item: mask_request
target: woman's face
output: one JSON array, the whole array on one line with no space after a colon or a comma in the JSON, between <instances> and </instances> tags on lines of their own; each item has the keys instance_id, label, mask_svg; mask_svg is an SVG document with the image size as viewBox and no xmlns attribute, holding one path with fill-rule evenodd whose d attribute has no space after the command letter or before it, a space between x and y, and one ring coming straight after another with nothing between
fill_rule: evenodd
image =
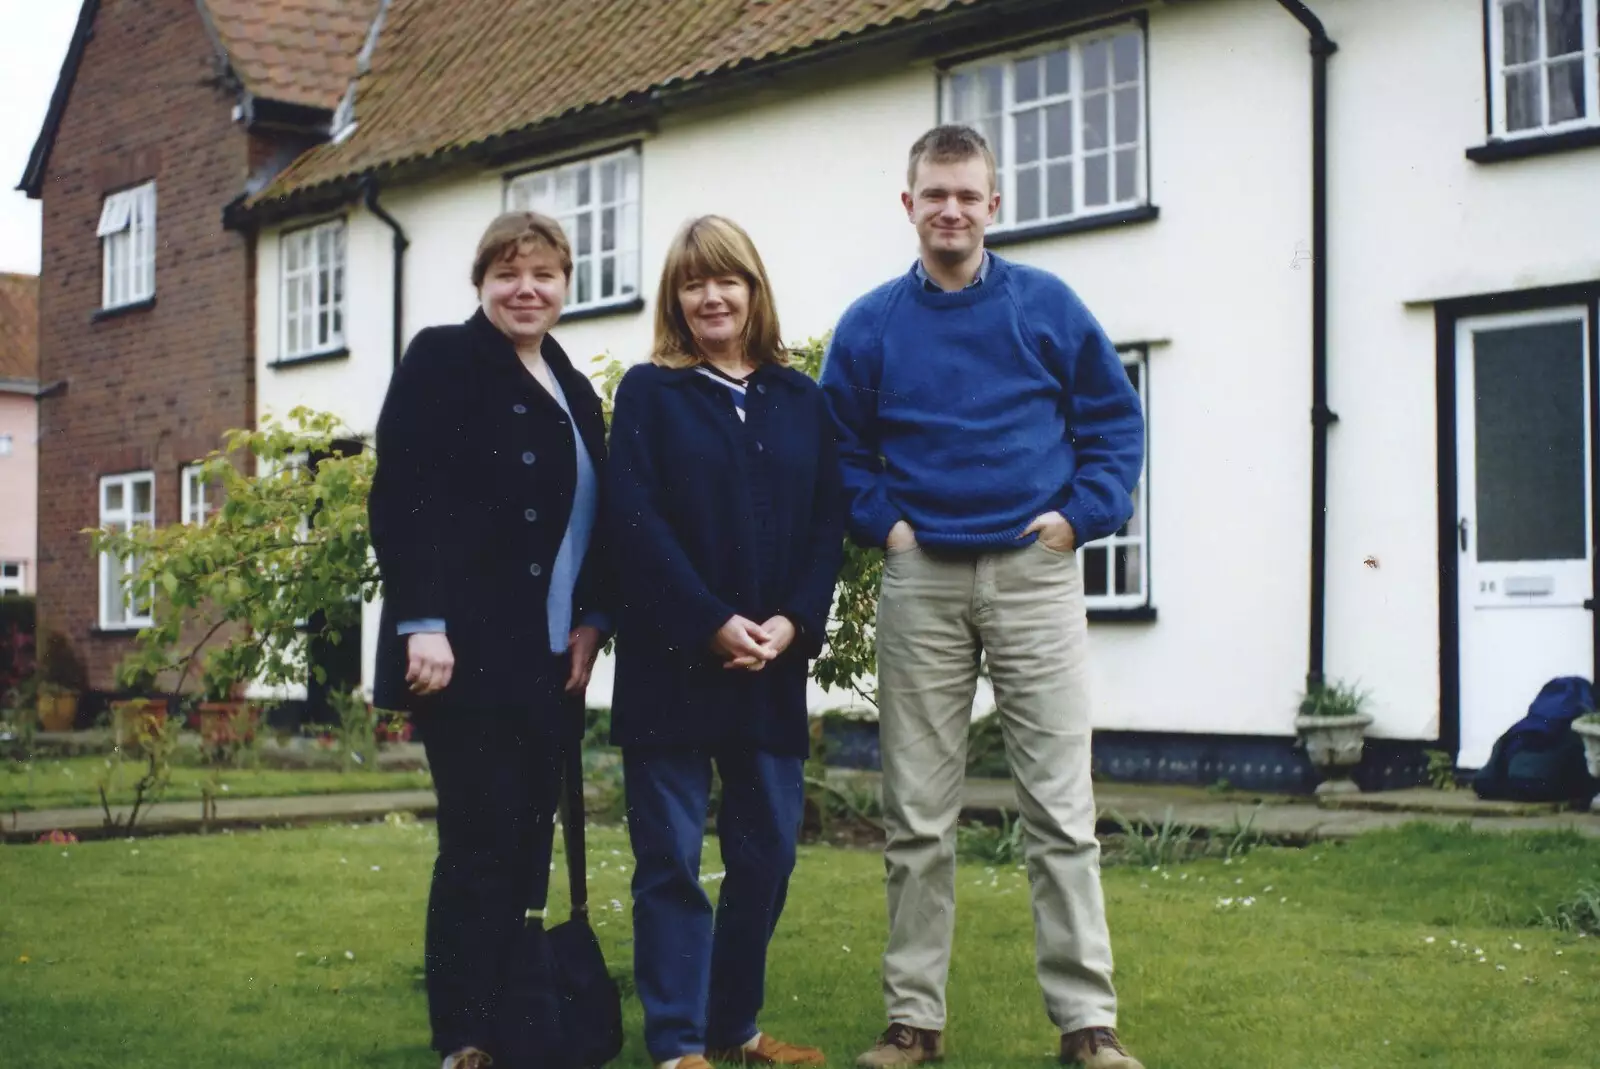
<instances>
[{"instance_id":1,"label":"woman's face","mask_svg":"<svg viewBox=\"0 0 1600 1069\"><path fill-rule=\"evenodd\" d=\"M567 281L556 251L542 244L527 247L510 260L503 259L491 264L480 287L480 301L488 320L516 343L539 343L561 316L567 289Z\"/></svg>"},{"instance_id":2,"label":"woman's face","mask_svg":"<svg viewBox=\"0 0 1600 1069\"><path fill-rule=\"evenodd\" d=\"M749 315L750 289L746 280L739 274L687 280L679 289L678 295L686 323L702 352L722 352L738 346L742 341Z\"/></svg>"}]
</instances>

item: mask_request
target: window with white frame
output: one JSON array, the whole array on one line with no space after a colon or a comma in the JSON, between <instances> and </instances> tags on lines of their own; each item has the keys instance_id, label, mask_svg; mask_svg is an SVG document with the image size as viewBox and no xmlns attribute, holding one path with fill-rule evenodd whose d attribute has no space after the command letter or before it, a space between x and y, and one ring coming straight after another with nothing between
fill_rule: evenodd
<instances>
[{"instance_id":1,"label":"window with white frame","mask_svg":"<svg viewBox=\"0 0 1600 1069\"><path fill-rule=\"evenodd\" d=\"M1600 0L1488 0L1491 91L1494 131L1497 136L1518 137L1559 132L1570 129L1600 125Z\"/></svg>"},{"instance_id":2,"label":"window with white frame","mask_svg":"<svg viewBox=\"0 0 1600 1069\"><path fill-rule=\"evenodd\" d=\"M281 241L281 290L282 328L280 345L281 357L287 359L334 351L344 347L345 309L346 228L342 219L283 234Z\"/></svg>"},{"instance_id":3,"label":"window with white frame","mask_svg":"<svg viewBox=\"0 0 1600 1069\"><path fill-rule=\"evenodd\" d=\"M1139 24L1124 24L1107 30L954 67L941 79L941 106L945 121L968 124L983 134L995 156L1001 204L995 230L1033 226L1102 214L1140 205L1146 201L1144 31Z\"/></svg>"},{"instance_id":4,"label":"window with white frame","mask_svg":"<svg viewBox=\"0 0 1600 1069\"><path fill-rule=\"evenodd\" d=\"M156 187L153 181L133 188L110 194L104 200L97 233L102 245L102 308L111 309L151 299L155 293L155 259Z\"/></svg>"},{"instance_id":5,"label":"window with white frame","mask_svg":"<svg viewBox=\"0 0 1600 1069\"><path fill-rule=\"evenodd\" d=\"M574 266L566 309L573 311L631 301L639 296L640 258L640 154L636 146L621 151L515 177L507 185L507 209L540 212L559 221L572 248Z\"/></svg>"},{"instance_id":6,"label":"window with white frame","mask_svg":"<svg viewBox=\"0 0 1600 1069\"><path fill-rule=\"evenodd\" d=\"M150 626L154 590L141 592L127 590L129 577L138 571L140 563L137 559L123 561L109 554L102 554L100 562L100 624L103 629L120 629ZM102 477L100 485L100 527L119 531L130 531L137 526L154 526L154 477L150 471Z\"/></svg>"},{"instance_id":7,"label":"window with white frame","mask_svg":"<svg viewBox=\"0 0 1600 1069\"><path fill-rule=\"evenodd\" d=\"M1087 607L1094 609L1120 609L1144 607L1149 604L1148 420L1147 389L1148 360L1143 349L1128 349L1121 353L1124 366L1146 414L1146 465L1132 494L1133 512L1127 523L1117 532L1080 548L1079 555Z\"/></svg>"},{"instance_id":8,"label":"window with white frame","mask_svg":"<svg viewBox=\"0 0 1600 1069\"><path fill-rule=\"evenodd\" d=\"M0 561L0 595L20 595L25 593L25 566L23 562L15 561Z\"/></svg>"},{"instance_id":9,"label":"window with white frame","mask_svg":"<svg viewBox=\"0 0 1600 1069\"><path fill-rule=\"evenodd\" d=\"M210 512L210 489L205 479L204 464L196 463L185 466L180 473L181 493L181 515L183 524L198 526L204 525Z\"/></svg>"}]
</instances>

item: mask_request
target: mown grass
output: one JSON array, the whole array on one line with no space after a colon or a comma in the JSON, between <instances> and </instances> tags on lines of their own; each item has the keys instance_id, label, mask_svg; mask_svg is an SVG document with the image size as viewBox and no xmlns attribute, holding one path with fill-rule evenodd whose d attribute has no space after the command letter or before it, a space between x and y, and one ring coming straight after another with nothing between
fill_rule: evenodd
<instances>
[{"instance_id":1,"label":"mown grass","mask_svg":"<svg viewBox=\"0 0 1600 1069\"><path fill-rule=\"evenodd\" d=\"M1244 859L1199 861L1173 868L1109 867L1104 876L1117 960L1123 1034L1150 1069L1356 1069L1414 1065L1493 1069L1591 1069L1596 1063L1593 997L1600 984L1600 939L1538 926L1538 920L1600 877L1600 844L1572 834L1494 836L1416 826L1339 846L1257 850ZM38 1069L164 1069L175 1065L431 1067L419 975L426 885L435 845L431 825L345 827L0 849L0 1007L6 1063ZM763 1024L778 1035L821 1044L833 1065L848 1065L882 1025L878 965L884 922L881 859L874 852L806 846L775 943ZM963 865L948 1039L953 1069L1052 1065L1055 1042L1032 975L1033 944L1025 874L1014 866ZM599 934L614 965L628 965L630 856L620 830L592 833L590 865ZM638 1002L627 1001L629 1043L617 1064L644 1066ZM711 841L703 868L711 888L721 867Z\"/></svg>"},{"instance_id":2,"label":"mown grass","mask_svg":"<svg viewBox=\"0 0 1600 1069\"><path fill-rule=\"evenodd\" d=\"M256 768L218 770L196 764L181 764L173 768L170 784L156 801L200 801L208 783L215 778L220 798L263 797L418 789L431 787L431 777L424 771L382 771L356 768L344 772L337 769L291 770ZM111 758L104 756L82 756L56 759L36 759L29 767L12 763L0 767L0 812L35 810L100 805L96 779ZM144 768L140 763L123 762L109 795L112 805L127 805L133 801L133 786Z\"/></svg>"}]
</instances>

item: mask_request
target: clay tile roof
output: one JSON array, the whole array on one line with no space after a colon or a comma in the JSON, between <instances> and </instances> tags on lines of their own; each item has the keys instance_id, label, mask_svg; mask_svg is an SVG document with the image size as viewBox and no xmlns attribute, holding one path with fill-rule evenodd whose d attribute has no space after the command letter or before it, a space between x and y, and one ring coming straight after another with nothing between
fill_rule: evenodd
<instances>
[{"instance_id":1,"label":"clay tile roof","mask_svg":"<svg viewBox=\"0 0 1600 1069\"><path fill-rule=\"evenodd\" d=\"M355 105L356 130L348 139L311 149L253 199L257 204L353 177L379 167L415 161L471 146L580 111L943 11L980 4L986 0L391 0L369 73L362 76Z\"/></svg>"},{"instance_id":2,"label":"clay tile roof","mask_svg":"<svg viewBox=\"0 0 1600 1069\"><path fill-rule=\"evenodd\" d=\"M380 0L204 0L219 41L246 90L261 98L331 110L338 104L356 70L356 61ZM460 7L470 7L474 0L459 0Z\"/></svg>"},{"instance_id":3,"label":"clay tile roof","mask_svg":"<svg viewBox=\"0 0 1600 1069\"><path fill-rule=\"evenodd\" d=\"M0 380L36 381L38 376L38 276L0 273Z\"/></svg>"}]
</instances>

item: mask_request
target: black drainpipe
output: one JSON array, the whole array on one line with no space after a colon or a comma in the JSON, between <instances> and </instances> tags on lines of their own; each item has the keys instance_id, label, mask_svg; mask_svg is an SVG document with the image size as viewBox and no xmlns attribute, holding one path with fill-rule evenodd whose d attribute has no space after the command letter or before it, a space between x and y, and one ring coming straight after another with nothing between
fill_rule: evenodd
<instances>
[{"instance_id":1,"label":"black drainpipe","mask_svg":"<svg viewBox=\"0 0 1600 1069\"><path fill-rule=\"evenodd\" d=\"M1327 301L1327 108L1326 93L1328 58L1338 49L1319 19L1301 0L1277 0L1309 31L1312 62L1312 406L1311 410L1312 440L1311 553L1309 641L1307 689L1323 684L1324 670L1327 538L1328 427L1339 418L1328 406L1327 383L1328 349Z\"/></svg>"},{"instance_id":2,"label":"black drainpipe","mask_svg":"<svg viewBox=\"0 0 1600 1069\"><path fill-rule=\"evenodd\" d=\"M404 255L409 245L409 241L403 229L395 218L378 203L379 187L375 178L368 176L361 182L365 206L393 231L393 285L392 362L397 367L403 355L403 305Z\"/></svg>"}]
</instances>

